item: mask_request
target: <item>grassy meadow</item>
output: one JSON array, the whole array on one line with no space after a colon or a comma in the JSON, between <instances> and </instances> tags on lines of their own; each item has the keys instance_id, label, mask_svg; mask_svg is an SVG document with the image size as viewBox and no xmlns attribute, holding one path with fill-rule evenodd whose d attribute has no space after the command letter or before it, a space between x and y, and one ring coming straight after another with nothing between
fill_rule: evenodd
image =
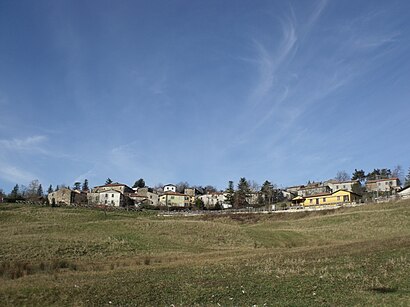
<instances>
[{"instance_id":1,"label":"grassy meadow","mask_svg":"<svg viewBox=\"0 0 410 307\"><path fill-rule=\"evenodd\" d=\"M410 201L404 202L371 205L327 211L269 214L251 214L184 217L160 217L150 212L107 212L85 209L40 207L9 204L0 204L0 306L31 305L48 306L52 305L161 306L199 305L216 306L304 306L331 305L410 306Z\"/></svg>"}]
</instances>

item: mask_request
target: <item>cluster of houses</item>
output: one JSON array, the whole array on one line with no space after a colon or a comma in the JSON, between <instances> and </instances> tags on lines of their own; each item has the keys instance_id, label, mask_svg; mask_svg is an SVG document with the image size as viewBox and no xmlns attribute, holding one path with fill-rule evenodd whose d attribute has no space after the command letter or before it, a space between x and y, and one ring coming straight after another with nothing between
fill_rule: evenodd
<instances>
[{"instance_id":1,"label":"cluster of houses","mask_svg":"<svg viewBox=\"0 0 410 307\"><path fill-rule=\"evenodd\" d=\"M165 185L160 191L148 187L132 188L122 183L112 183L95 187L90 191L73 190L68 188L63 188L49 194L48 199L51 204L61 204L70 205L74 204L103 205L118 207L123 207L147 205L155 207L171 207L188 208L193 207L197 200L201 200L205 208L213 208L217 206L224 209L231 208L232 204L228 203L227 192L214 192L203 194L195 188L185 188L183 193L177 192L177 186L172 184ZM371 195L375 198L386 195L405 198L410 198L410 186L402 189L398 178L390 178L388 179L370 180L366 182L364 187L358 180L342 181L330 180L323 182L316 182L298 186L294 186L278 190L290 206L305 207L344 204L363 202L363 194ZM260 192L251 192L247 197L246 202L251 206L257 205L260 198ZM269 204L271 209L275 209L275 204Z\"/></svg>"}]
</instances>

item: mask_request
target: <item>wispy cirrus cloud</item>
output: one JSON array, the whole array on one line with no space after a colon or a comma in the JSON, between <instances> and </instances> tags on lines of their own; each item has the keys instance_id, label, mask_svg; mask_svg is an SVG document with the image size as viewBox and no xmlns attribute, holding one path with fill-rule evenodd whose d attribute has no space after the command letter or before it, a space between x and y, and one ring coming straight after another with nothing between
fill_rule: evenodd
<instances>
[{"instance_id":1,"label":"wispy cirrus cloud","mask_svg":"<svg viewBox=\"0 0 410 307\"><path fill-rule=\"evenodd\" d=\"M0 178L1 178L5 181L12 183L19 183L23 182L26 183L34 179L34 178L38 178L36 175L26 170L24 170L13 165L11 165L4 163L0 161Z\"/></svg>"},{"instance_id":2,"label":"wispy cirrus cloud","mask_svg":"<svg viewBox=\"0 0 410 307\"><path fill-rule=\"evenodd\" d=\"M42 135L38 135L34 136L30 136L25 138L1 139L0 140L0 147L4 152L4 150L21 152L21 151L25 151L46 152L40 147L47 141L47 137Z\"/></svg>"},{"instance_id":3,"label":"wispy cirrus cloud","mask_svg":"<svg viewBox=\"0 0 410 307\"><path fill-rule=\"evenodd\" d=\"M24 138L0 139L0 178L7 182L16 183L27 182L39 177L29 170L15 166L21 164L21 156L27 156L33 154L46 154L46 151L42 147L47 140L47 137L42 135L37 135Z\"/></svg>"},{"instance_id":4,"label":"wispy cirrus cloud","mask_svg":"<svg viewBox=\"0 0 410 307\"><path fill-rule=\"evenodd\" d=\"M260 103L262 99L269 95L274 87L277 77L277 73L280 67L293 56L296 50L296 43L298 39L294 22L291 18L285 20L281 20L282 31L281 33L282 37L276 51L269 50L262 42L255 39L253 41L256 53L256 57L253 62L257 63L258 76L258 80L255 88L251 90L251 94L249 100L254 104Z\"/></svg>"},{"instance_id":5,"label":"wispy cirrus cloud","mask_svg":"<svg viewBox=\"0 0 410 307\"><path fill-rule=\"evenodd\" d=\"M317 20L318 20L325 9L328 3L328 0L319 0L315 6L314 6L312 11L304 28L307 32L311 31L312 27L316 24Z\"/></svg>"}]
</instances>

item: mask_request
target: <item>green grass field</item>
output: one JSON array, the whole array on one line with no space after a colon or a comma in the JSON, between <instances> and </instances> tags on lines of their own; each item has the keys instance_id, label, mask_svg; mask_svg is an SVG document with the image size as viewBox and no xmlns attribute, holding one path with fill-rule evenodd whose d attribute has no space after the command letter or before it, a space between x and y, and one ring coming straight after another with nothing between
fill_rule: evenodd
<instances>
[{"instance_id":1,"label":"green grass field","mask_svg":"<svg viewBox=\"0 0 410 307\"><path fill-rule=\"evenodd\" d=\"M410 306L410 201L397 203L370 205L333 211L268 214L247 214L226 216L158 217L154 213L110 212L105 215L103 211L83 209L39 207L5 204L0 204L0 306L28 305L33 306L67 305L86 306L92 305L151 306L191 305L232 306L306 306L327 305Z\"/></svg>"}]
</instances>

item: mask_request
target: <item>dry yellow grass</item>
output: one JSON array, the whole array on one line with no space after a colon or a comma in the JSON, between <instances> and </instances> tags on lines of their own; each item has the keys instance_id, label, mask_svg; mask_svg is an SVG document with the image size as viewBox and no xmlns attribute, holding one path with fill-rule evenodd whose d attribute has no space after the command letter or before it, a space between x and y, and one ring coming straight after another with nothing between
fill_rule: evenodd
<instances>
[{"instance_id":1,"label":"dry yellow grass","mask_svg":"<svg viewBox=\"0 0 410 307\"><path fill-rule=\"evenodd\" d=\"M62 208L44 208L4 205L0 206L0 300L3 305L139 305L150 306L193 305L255 305L259 306L286 305L410 305L410 268L408 255L410 250L410 202L371 205L334 211L308 213L203 217L167 218L145 213L110 212L106 216L102 211Z\"/></svg>"}]
</instances>

